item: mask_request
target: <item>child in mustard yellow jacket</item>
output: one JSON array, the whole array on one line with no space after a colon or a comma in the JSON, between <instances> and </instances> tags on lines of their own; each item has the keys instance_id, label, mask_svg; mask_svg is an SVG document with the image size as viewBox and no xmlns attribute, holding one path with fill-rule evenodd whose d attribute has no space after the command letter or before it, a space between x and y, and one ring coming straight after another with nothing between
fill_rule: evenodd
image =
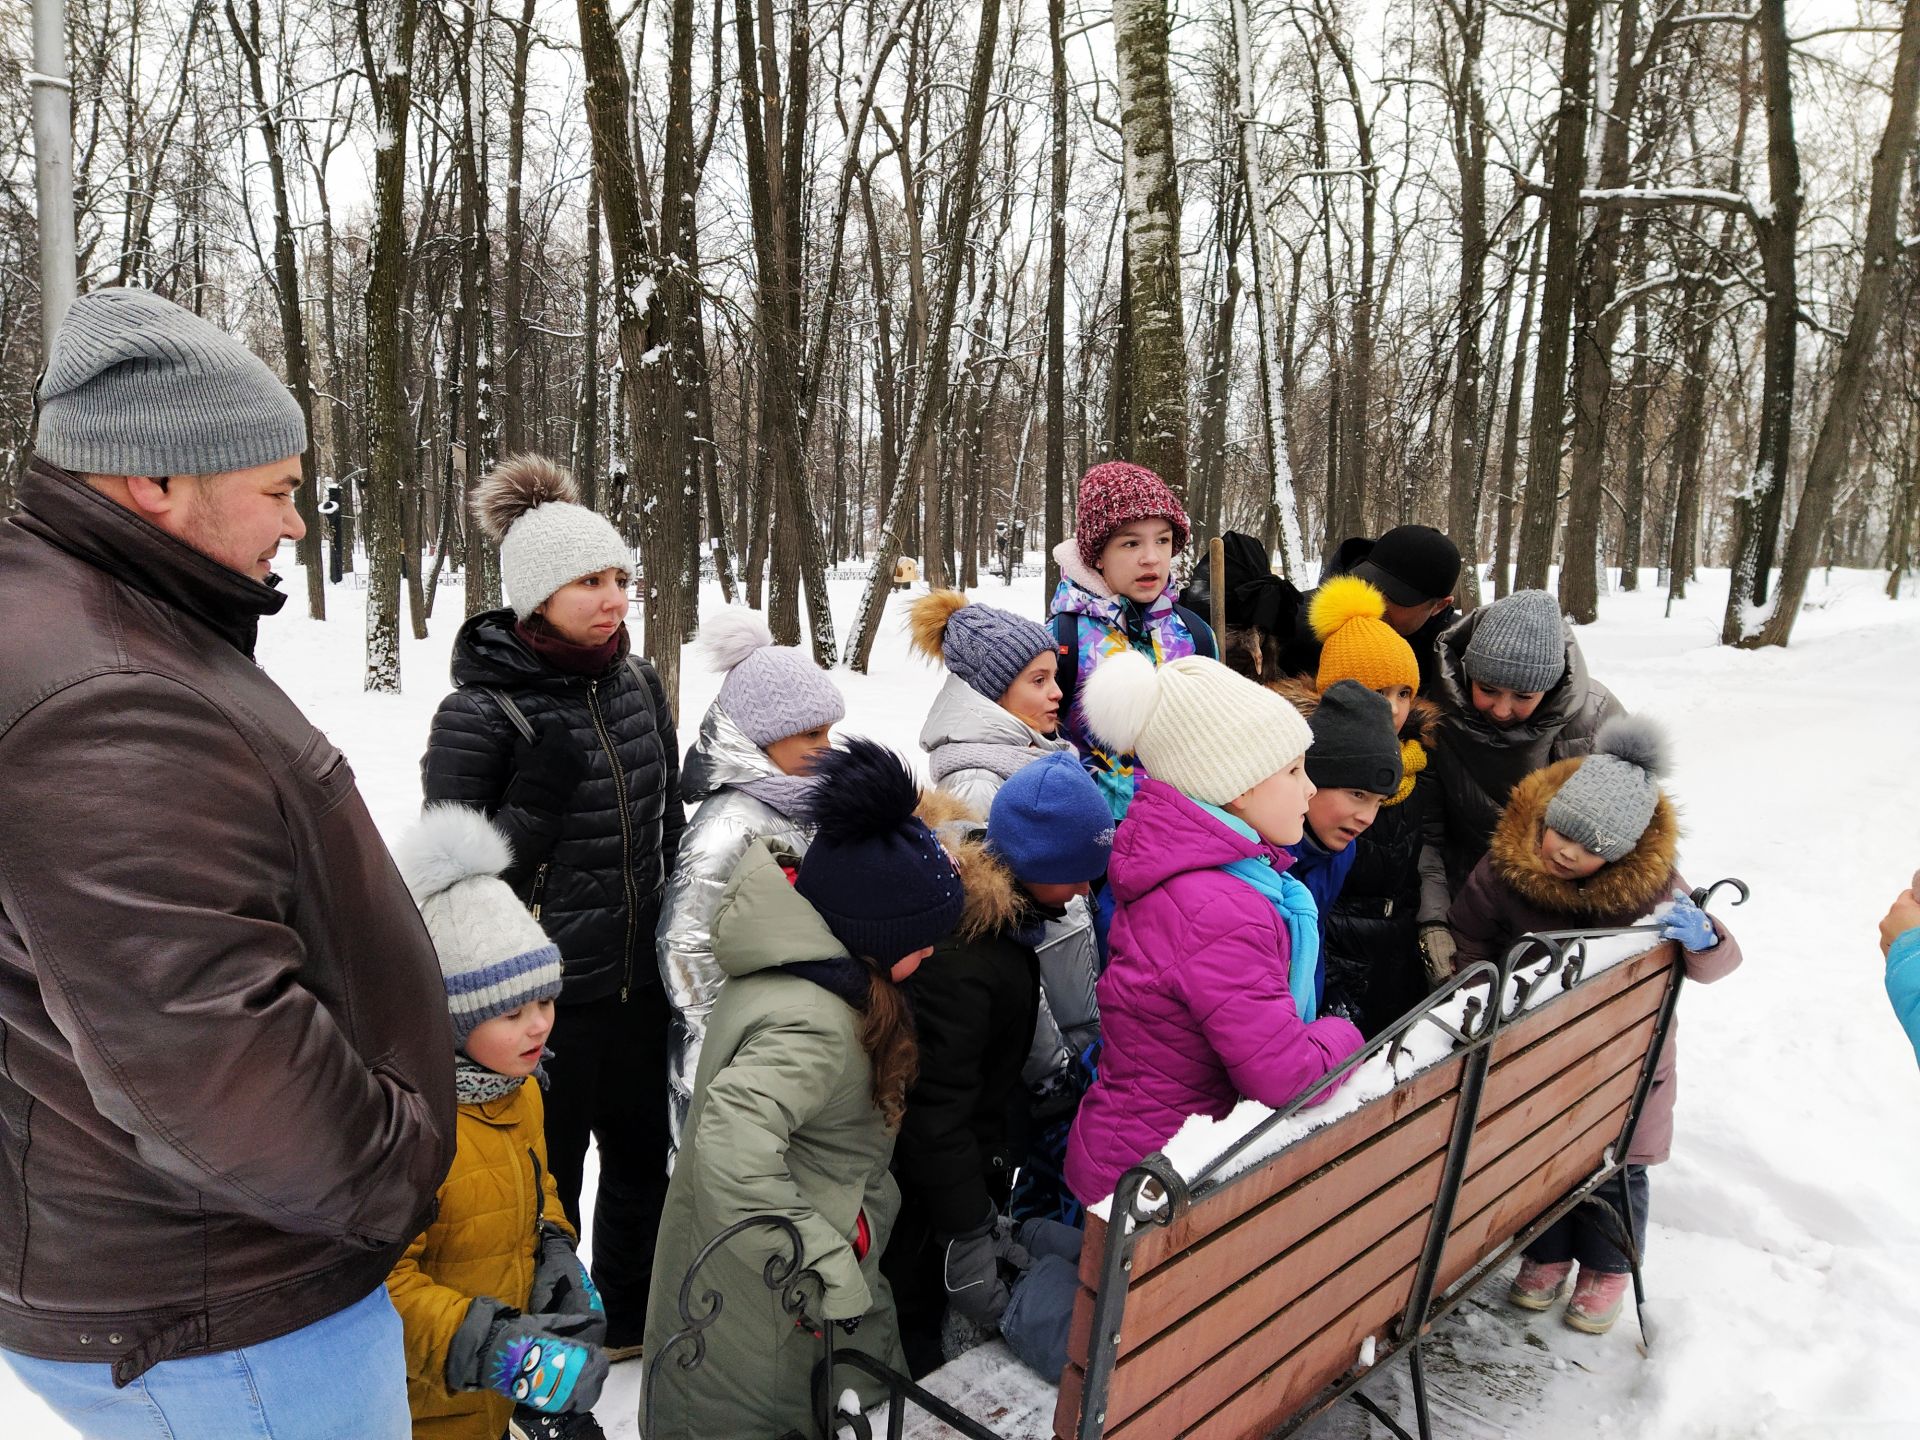
<instances>
[{"instance_id":1,"label":"child in mustard yellow jacket","mask_svg":"<svg viewBox=\"0 0 1920 1440\"><path fill-rule=\"evenodd\" d=\"M512 859L505 839L480 812L450 805L431 807L398 848L397 859L440 956L456 1038L457 1152L439 1192L437 1219L409 1248L386 1283L404 1325L410 1408L416 1440L500 1440L503 1434L581 1439L603 1435L590 1413L607 1371L604 1308L580 1260L545 1158L541 1065L562 980L559 952L500 878Z\"/></svg>"}]
</instances>

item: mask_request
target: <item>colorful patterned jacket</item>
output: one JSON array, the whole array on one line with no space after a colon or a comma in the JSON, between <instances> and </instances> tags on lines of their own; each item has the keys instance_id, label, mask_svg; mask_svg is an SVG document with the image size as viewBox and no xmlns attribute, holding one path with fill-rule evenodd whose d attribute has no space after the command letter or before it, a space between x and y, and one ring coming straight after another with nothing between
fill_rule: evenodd
<instances>
[{"instance_id":1,"label":"colorful patterned jacket","mask_svg":"<svg viewBox=\"0 0 1920 1440\"><path fill-rule=\"evenodd\" d=\"M1132 647L1157 665L1197 653L1217 658L1218 647L1205 623L1177 605L1173 583L1147 607L1117 594L1081 558L1071 536L1053 551L1062 574L1048 612L1064 665L1077 653L1077 667L1071 677L1062 674L1063 689L1071 689L1059 732L1073 743L1083 762L1106 795L1116 821L1124 817L1132 797L1134 756L1109 754L1089 732L1081 703L1084 681L1103 659ZM1070 635L1065 627L1069 622L1076 628Z\"/></svg>"}]
</instances>

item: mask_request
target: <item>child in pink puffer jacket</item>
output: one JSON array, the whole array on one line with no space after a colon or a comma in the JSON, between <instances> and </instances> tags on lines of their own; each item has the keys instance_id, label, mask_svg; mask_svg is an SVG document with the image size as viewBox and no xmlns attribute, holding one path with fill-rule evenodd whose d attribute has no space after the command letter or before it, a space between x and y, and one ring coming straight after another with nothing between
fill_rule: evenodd
<instances>
[{"instance_id":1,"label":"child in pink puffer jacket","mask_svg":"<svg viewBox=\"0 0 1920 1440\"><path fill-rule=\"evenodd\" d=\"M1097 737L1137 756L1146 773L1115 839L1108 875L1118 905L1109 941L1110 961L1098 987L1104 1046L1095 1083L1083 1100L1069 1137L1065 1178L1082 1204L1098 1203L1127 1169L1168 1142L1190 1114L1224 1117L1242 1095L1279 1108L1309 1089L1363 1045L1361 1033L1344 1018L1317 1018L1319 919L1306 888L1285 873L1292 860L1281 847L1299 841L1312 786L1303 763L1312 732L1287 701L1212 660L1191 656L1156 667L1140 654L1108 658L1088 679L1084 707Z\"/></svg>"}]
</instances>

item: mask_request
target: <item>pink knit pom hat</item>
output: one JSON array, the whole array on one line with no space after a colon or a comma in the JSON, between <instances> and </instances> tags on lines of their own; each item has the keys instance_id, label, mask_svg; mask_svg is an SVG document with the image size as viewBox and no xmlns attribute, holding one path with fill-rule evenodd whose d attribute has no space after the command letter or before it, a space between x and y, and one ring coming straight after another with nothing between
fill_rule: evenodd
<instances>
[{"instance_id":1,"label":"pink knit pom hat","mask_svg":"<svg viewBox=\"0 0 1920 1440\"><path fill-rule=\"evenodd\" d=\"M1090 568L1097 567L1103 547L1117 530L1134 521L1147 518L1164 518L1173 526L1175 554L1186 546L1190 530L1189 519L1181 503L1161 477L1146 467L1124 461L1109 461L1090 468L1079 483L1075 541L1081 560Z\"/></svg>"}]
</instances>

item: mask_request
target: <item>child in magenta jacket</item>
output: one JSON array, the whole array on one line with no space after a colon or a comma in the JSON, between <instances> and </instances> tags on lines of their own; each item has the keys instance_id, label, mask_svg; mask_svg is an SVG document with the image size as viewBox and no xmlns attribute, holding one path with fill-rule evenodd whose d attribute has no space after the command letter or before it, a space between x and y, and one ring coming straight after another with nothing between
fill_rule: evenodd
<instances>
[{"instance_id":1,"label":"child in magenta jacket","mask_svg":"<svg viewBox=\"0 0 1920 1440\"><path fill-rule=\"evenodd\" d=\"M1128 1168L1164 1145L1193 1113L1223 1118L1243 1095L1278 1108L1308 1090L1361 1046L1361 1033L1344 1018L1317 1018L1319 921L1310 894L1285 872L1292 860L1281 847L1299 840L1312 787L1303 763L1312 732L1286 700L1211 660L1192 656L1156 668L1143 656L1121 653L1090 675L1085 707L1096 736L1138 757L1146 773L1115 839L1108 879L1117 901L1107 969L1098 986L1104 1045L1097 1078L1082 1103L1069 1136L1065 1178L1082 1204L1098 1203Z\"/></svg>"}]
</instances>

